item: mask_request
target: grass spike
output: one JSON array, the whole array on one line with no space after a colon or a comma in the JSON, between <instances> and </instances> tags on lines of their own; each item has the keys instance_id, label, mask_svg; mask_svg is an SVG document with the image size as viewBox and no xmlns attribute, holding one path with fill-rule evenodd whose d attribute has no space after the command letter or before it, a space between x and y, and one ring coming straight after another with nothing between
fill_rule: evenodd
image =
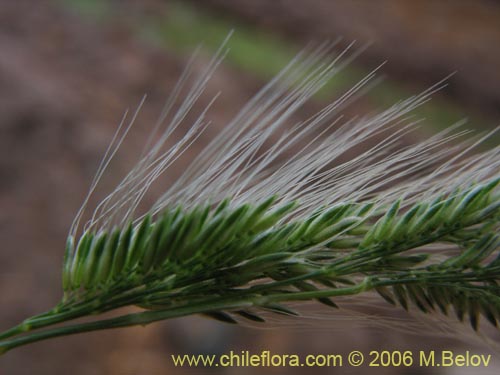
<instances>
[{"instance_id":1,"label":"grass spike","mask_svg":"<svg viewBox=\"0 0 500 375\"><path fill-rule=\"evenodd\" d=\"M159 121L157 137L122 181L90 213L88 222L82 223L101 177L134 122L120 125L69 232L63 259L63 299L54 309L27 319L0 334L0 355L22 345L64 335L145 324L199 313L225 323L237 323L235 316L262 323L261 311L269 311L283 315L300 316L288 304L314 300L342 310L344 296L363 301L367 294L381 296L380 301L409 310L415 307L428 316L447 313L451 306L460 322L467 316L472 327L478 331L481 314L496 327L500 316L500 256L498 232L500 228L499 147L470 155L481 142L456 144L458 136L447 130L411 147L395 147L414 126L407 120L411 112L426 102L439 84L373 115L344 121L338 114L344 105L352 101L376 74L374 70L315 115L298 123L294 119L306 102L340 71L341 67L357 53L348 49L332 58L334 50L324 45L299 55L272 80L199 152L177 178L145 212L139 212L154 181L169 169L179 168L179 158L196 142L207 126L208 106L192 124L186 124L211 77L226 52L224 45L196 79L185 97L172 96L181 103ZM143 310L107 319L100 314L134 305ZM179 85L186 86L190 71L186 71ZM83 322L77 319L95 316L95 321ZM181 129L188 129L178 139L174 139Z\"/></svg>"}]
</instances>

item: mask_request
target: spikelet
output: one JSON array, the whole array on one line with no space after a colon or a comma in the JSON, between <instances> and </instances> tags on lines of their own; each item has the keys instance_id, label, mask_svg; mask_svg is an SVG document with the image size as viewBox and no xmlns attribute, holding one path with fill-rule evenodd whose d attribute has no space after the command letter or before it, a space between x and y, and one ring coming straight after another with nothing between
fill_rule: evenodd
<instances>
[{"instance_id":1,"label":"spikelet","mask_svg":"<svg viewBox=\"0 0 500 375\"><path fill-rule=\"evenodd\" d=\"M153 183L168 170L176 168L178 160L211 124L205 117L213 101L200 114L184 135L171 144L227 51L223 45L189 89L188 94L180 98L191 74L192 59L181 77L155 127L144 154L121 182L95 207L88 222L82 223L92 195L136 119L139 108L129 121L124 118L103 159L88 194L71 227L63 263L63 301L51 311L25 320L22 324L0 335L0 353L21 345L52 337L107 328L135 325L192 314L204 314L225 322L263 322L267 312L296 316L289 303L315 300L332 307L334 317L346 295L370 305L374 292L381 300L406 310L417 309L432 316L454 311L459 321L467 319L476 330L481 316L495 326L500 318L499 188L499 147L475 155L471 152L491 134L473 141L456 142L464 133L451 128L418 144L402 148L397 142L417 125L410 114L442 86L442 82L420 94L401 101L377 114L345 121L339 113L343 106L355 99L375 76L377 68L317 114L296 124L290 124L298 110L357 54L348 48L333 58L331 45L324 45L301 52L273 79L255 95L144 213L138 209ZM36 329L130 305L142 306L144 312L37 332ZM12 337L33 330L25 336Z\"/></svg>"}]
</instances>

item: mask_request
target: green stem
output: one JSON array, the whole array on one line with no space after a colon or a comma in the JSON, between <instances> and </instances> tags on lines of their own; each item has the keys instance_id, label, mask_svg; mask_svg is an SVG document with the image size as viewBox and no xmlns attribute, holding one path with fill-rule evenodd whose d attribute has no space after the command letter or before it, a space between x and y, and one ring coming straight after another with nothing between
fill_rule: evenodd
<instances>
[{"instance_id":1,"label":"green stem","mask_svg":"<svg viewBox=\"0 0 500 375\"><path fill-rule=\"evenodd\" d=\"M29 318L25 320L20 324L4 332L0 333L0 340L35 330L83 317L91 315L96 315L128 305L134 305L141 296L150 293L156 289L161 289L162 285L152 290L146 292L142 290L138 291L130 292L125 295L120 294L120 292L127 289L114 290L90 300L73 305L71 304L64 306L58 306L52 310Z\"/></svg>"},{"instance_id":2,"label":"green stem","mask_svg":"<svg viewBox=\"0 0 500 375\"><path fill-rule=\"evenodd\" d=\"M84 323L55 328L40 332L35 332L19 337L13 339L0 342L0 355L5 353L13 348L52 338L86 332L137 325L145 325L157 321L190 315L213 311L242 309L254 306L263 306L274 303L286 301L301 300L307 300L315 298L357 294L367 290L371 288L371 279L366 277L363 282L355 286L346 288L322 290L305 292L283 293L269 296L249 297L229 300L225 299L213 301L206 301L166 310L147 311L94 322Z\"/></svg>"},{"instance_id":3,"label":"green stem","mask_svg":"<svg viewBox=\"0 0 500 375\"><path fill-rule=\"evenodd\" d=\"M27 332L27 331L24 324L20 324L16 326L1 333L0 336L0 340L1 340L17 335L22 333Z\"/></svg>"}]
</instances>

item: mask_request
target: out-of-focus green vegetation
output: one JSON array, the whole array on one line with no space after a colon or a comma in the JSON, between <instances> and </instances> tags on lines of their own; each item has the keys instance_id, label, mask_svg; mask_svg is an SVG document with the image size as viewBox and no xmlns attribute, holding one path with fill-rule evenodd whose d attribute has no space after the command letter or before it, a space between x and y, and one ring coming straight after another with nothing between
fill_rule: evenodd
<instances>
[{"instance_id":1,"label":"out-of-focus green vegetation","mask_svg":"<svg viewBox=\"0 0 500 375\"><path fill-rule=\"evenodd\" d=\"M292 59L300 48L285 39L251 26L242 24L231 19L185 2L169 1L168 11L164 14L159 14L146 16L138 14L130 24L139 36L149 42L181 54L190 54L195 47L200 45L211 53L218 49L231 30L236 30L228 45L230 50L224 62L255 76L265 81L274 75ZM414 112L416 118L424 118L423 125L434 132L445 128L465 118L465 113L456 103L436 94L431 101ZM112 2L108 0L58 0L83 16L100 21L111 20L115 15L120 15L119 2ZM414 94L400 82L386 78L366 93L366 98L377 107L383 108ZM328 100L345 91L367 74L367 70L354 62L350 64L327 85L317 96L322 100ZM481 115L468 116L472 125L478 128L489 128L482 125L486 122Z\"/></svg>"},{"instance_id":2,"label":"out-of-focus green vegetation","mask_svg":"<svg viewBox=\"0 0 500 375\"><path fill-rule=\"evenodd\" d=\"M68 7L77 12L83 16L89 17L97 19L103 19L111 13L111 3L106 0L59 0L60 3Z\"/></svg>"},{"instance_id":3,"label":"out-of-focus green vegetation","mask_svg":"<svg viewBox=\"0 0 500 375\"><path fill-rule=\"evenodd\" d=\"M230 31L235 30L228 45L230 50L225 61L235 67L252 74L264 81L271 78L281 70L296 54L299 49L290 42L269 32L238 23L222 17L196 8L185 3L172 2L169 7L168 14L145 27L143 31L148 38L183 53L191 53L194 46L200 45L212 51L217 50ZM351 87L354 80L362 78L364 74L353 66L335 77L319 95L330 97L332 93L344 91Z\"/></svg>"}]
</instances>

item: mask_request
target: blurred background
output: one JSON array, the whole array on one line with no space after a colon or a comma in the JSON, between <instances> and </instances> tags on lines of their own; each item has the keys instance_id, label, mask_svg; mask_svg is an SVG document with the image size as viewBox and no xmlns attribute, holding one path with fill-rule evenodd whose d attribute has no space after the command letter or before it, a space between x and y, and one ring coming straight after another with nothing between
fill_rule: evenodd
<instances>
[{"instance_id":1,"label":"blurred background","mask_svg":"<svg viewBox=\"0 0 500 375\"><path fill-rule=\"evenodd\" d=\"M192 52L201 43L202 49L193 69L202 69L231 29L236 30L229 43L230 52L207 88L206 98L223 92L209 115L215 125L206 136L220 128L271 77L308 43L343 38L342 46L356 40L358 46L371 45L304 110L319 109L384 61L385 79L345 112L348 117L386 107L423 90L454 72L446 87L415 114L426 120L418 134L430 135L466 117L469 127L483 132L498 126L500 117L500 0L437 1L427 0L334 1L324 0L206 0L178 1L156 0L4 0L0 2L0 208L0 331L8 328L24 318L51 308L60 300L60 269L67 230L83 199L100 160L126 108L135 108L144 94L149 94L125 153L119 155L110 178L125 172L151 129L140 125L153 123ZM88 334L49 341L16 350L0 358L0 374L70 374L74 375L203 374L305 373L304 369L282 368L173 368L170 353L200 354L266 350L287 354L335 353L346 354L352 350L438 350L442 348L489 353L487 347L450 339L439 340L387 330L356 328L334 320L301 330L291 325L274 329L255 329L225 325L195 316L143 327ZM447 369L386 368L383 374L467 374L470 370L456 367ZM371 367L351 368L307 368L310 373L378 373ZM498 374L500 355L494 354L491 366L474 373ZM489 142L497 145L498 137Z\"/></svg>"}]
</instances>

